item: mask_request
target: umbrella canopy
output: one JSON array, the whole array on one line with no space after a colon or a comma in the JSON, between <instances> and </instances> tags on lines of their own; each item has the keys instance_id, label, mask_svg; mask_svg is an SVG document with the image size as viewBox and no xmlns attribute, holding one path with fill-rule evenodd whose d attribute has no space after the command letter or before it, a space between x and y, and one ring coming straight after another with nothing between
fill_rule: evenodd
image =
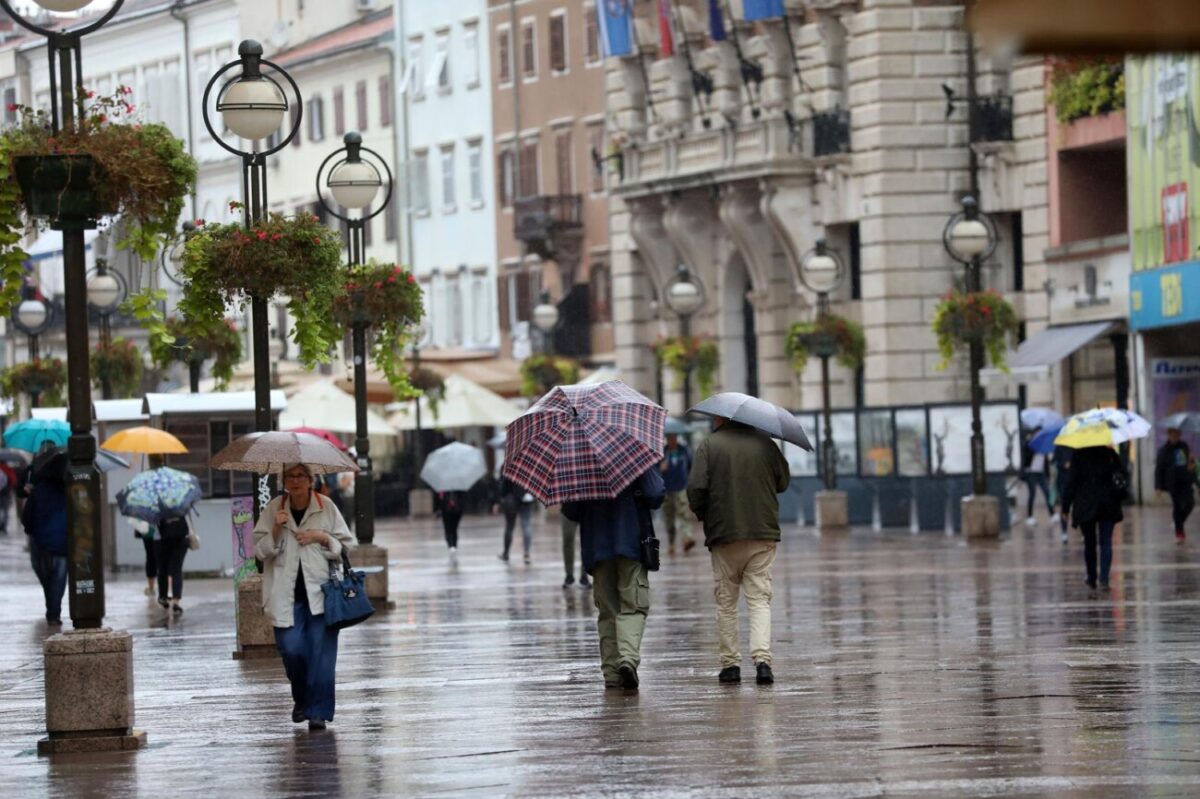
<instances>
[{"instance_id":1,"label":"umbrella canopy","mask_svg":"<svg viewBox=\"0 0 1200 799\"><path fill-rule=\"evenodd\" d=\"M453 442L431 452L428 456L420 473L420 477L435 491L466 491L486 475L487 468L482 451L472 446L459 442Z\"/></svg>"},{"instance_id":2,"label":"umbrella canopy","mask_svg":"<svg viewBox=\"0 0 1200 799\"><path fill-rule=\"evenodd\" d=\"M28 455L20 450L14 449L0 449L0 463L3 463L24 466L29 464Z\"/></svg>"},{"instance_id":3,"label":"umbrella canopy","mask_svg":"<svg viewBox=\"0 0 1200 799\"><path fill-rule=\"evenodd\" d=\"M188 452L186 446L175 436L163 430L147 426L139 426L120 431L109 437L102 445L107 449L122 452L146 454L180 454Z\"/></svg>"},{"instance_id":4,"label":"umbrella canopy","mask_svg":"<svg viewBox=\"0 0 1200 799\"><path fill-rule=\"evenodd\" d=\"M286 408L280 413L279 427L284 430L307 429L312 428L327 433L356 434L355 398L329 380L322 380L305 387L289 396ZM367 433L372 436L395 436L395 430L381 415L367 408Z\"/></svg>"},{"instance_id":5,"label":"umbrella canopy","mask_svg":"<svg viewBox=\"0 0 1200 799\"><path fill-rule=\"evenodd\" d=\"M493 449L501 449L506 446L507 436L506 431L501 431L487 440L486 444Z\"/></svg>"},{"instance_id":6,"label":"umbrella canopy","mask_svg":"<svg viewBox=\"0 0 1200 799\"><path fill-rule=\"evenodd\" d=\"M1064 422L1063 416L1053 409L1032 407L1023 409L1020 413L1020 422L1023 427L1030 430L1051 428L1056 426L1060 427Z\"/></svg>"},{"instance_id":7,"label":"umbrella canopy","mask_svg":"<svg viewBox=\"0 0 1200 799\"><path fill-rule=\"evenodd\" d=\"M71 434L70 427L64 422L59 420L37 419L29 419L10 426L4 431L4 442L7 446L31 452L37 452L45 442L49 441L56 446L65 446Z\"/></svg>"},{"instance_id":8,"label":"umbrella canopy","mask_svg":"<svg viewBox=\"0 0 1200 799\"><path fill-rule=\"evenodd\" d=\"M1168 416L1157 422L1156 426L1161 429L1177 429L1183 432L1197 433L1200 434L1200 413L1194 412L1179 412Z\"/></svg>"},{"instance_id":9,"label":"umbrella canopy","mask_svg":"<svg viewBox=\"0 0 1200 799\"><path fill-rule=\"evenodd\" d=\"M708 398L695 406L690 410L708 415L725 417L760 430L770 436L791 443L808 451L813 451L813 447L798 421L789 411L766 401L738 392L724 392Z\"/></svg>"},{"instance_id":10,"label":"umbrella canopy","mask_svg":"<svg viewBox=\"0 0 1200 799\"><path fill-rule=\"evenodd\" d=\"M1053 452L1056 446L1055 441L1063 426L1062 422L1057 424L1043 427L1039 432L1030 439L1029 445L1030 449L1037 453L1045 455Z\"/></svg>"},{"instance_id":11,"label":"umbrella canopy","mask_svg":"<svg viewBox=\"0 0 1200 799\"><path fill-rule=\"evenodd\" d=\"M692 431L685 422L674 417L670 417L665 421L664 432L665 435L686 435Z\"/></svg>"},{"instance_id":12,"label":"umbrella canopy","mask_svg":"<svg viewBox=\"0 0 1200 799\"><path fill-rule=\"evenodd\" d=\"M557 386L507 427L506 459L502 473L546 505L568 501L613 498L649 468L662 460L666 410L618 380L596 385Z\"/></svg>"},{"instance_id":13,"label":"umbrella canopy","mask_svg":"<svg viewBox=\"0 0 1200 799\"><path fill-rule=\"evenodd\" d=\"M348 446L335 435L327 430L311 427L296 427L290 428L285 432L306 433L321 438L336 447L341 451L347 451Z\"/></svg>"},{"instance_id":14,"label":"umbrella canopy","mask_svg":"<svg viewBox=\"0 0 1200 799\"><path fill-rule=\"evenodd\" d=\"M234 440L209 460L213 468L255 472L262 474L282 471L288 463L305 463L316 473L358 472L358 467L350 458L324 439L305 433L271 431L252 433Z\"/></svg>"},{"instance_id":15,"label":"umbrella canopy","mask_svg":"<svg viewBox=\"0 0 1200 799\"><path fill-rule=\"evenodd\" d=\"M1148 436L1151 429L1150 423L1138 414L1123 409L1107 408L1096 408L1073 416L1068 419L1055 439L1056 444L1077 449L1096 446L1112 446Z\"/></svg>"},{"instance_id":16,"label":"umbrella canopy","mask_svg":"<svg viewBox=\"0 0 1200 799\"><path fill-rule=\"evenodd\" d=\"M33 460L31 464L31 474L34 480L42 479L48 476L62 480L67 480L69 463L66 448L61 447L41 451ZM130 463L113 452L103 449L97 449L94 463L99 471L106 473L121 468L130 468Z\"/></svg>"},{"instance_id":17,"label":"umbrella canopy","mask_svg":"<svg viewBox=\"0 0 1200 799\"><path fill-rule=\"evenodd\" d=\"M497 394L459 375L451 374L445 378L443 397L437 403L437 414L435 418L427 396L420 399L421 425L422 429L451 429L480 426L487 427L503 427L518 417L521 412L513 403ZM413 403L409 402L389 416L388 420L397 431L416 430L416 416Z\"/></svg>"},{"instance_id":18,"label":"umbrella canopy","mask_svg":"<svg viewBox=\"0 0 1200 799\"><path fill-rule=\"evenodd\" d=\"M194 475L167 467L162 467L138 474L117 495L118 507L122 515L143 520L151 524L157 524L164 519L182 516L203 496L199 481Z\"/></svg>"}]
</instances>

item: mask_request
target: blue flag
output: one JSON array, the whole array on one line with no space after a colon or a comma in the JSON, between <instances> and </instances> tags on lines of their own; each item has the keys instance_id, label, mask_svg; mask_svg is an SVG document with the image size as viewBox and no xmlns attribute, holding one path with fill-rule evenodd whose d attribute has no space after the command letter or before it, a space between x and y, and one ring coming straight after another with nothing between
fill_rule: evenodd
<instances>
[{"instance_id":1,"label":"blue flag","mask_svg":"<svg viewBox=\"0 0 1200 799\"><path fill-rule=\"evenodd\" d=\"M744 20L750 21L785 16L784 0L744 0Z\"/></svg>"},{"instance_id":2,"label":"blue flag","mask_svg":"<svg viewBox=\"0 0 1200 799\"><path fill-rule=\"evenodd\" d=\"M598 19L604 53L606 57L630 55L634 50L632 0L597 0Z\"/></svg>"},{"instance_id":3,"label":"blue flag","mask_svg":"<svg viewBox=\"0 0 1200 799\"><path fill-rule=\"evenodd\" d=\"M720 0L709 0L708 4L709 10L710 38L714 41L722 41L726 39L726 33L724 23L723 14L720 4Z\"/></svg>"}]
</instances>

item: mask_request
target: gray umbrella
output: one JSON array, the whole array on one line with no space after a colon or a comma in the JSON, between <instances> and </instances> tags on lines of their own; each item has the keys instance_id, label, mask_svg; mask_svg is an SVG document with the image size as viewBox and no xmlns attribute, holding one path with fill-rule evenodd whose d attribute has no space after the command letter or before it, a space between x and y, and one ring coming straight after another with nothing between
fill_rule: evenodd
<instances>
[{"instance_id":1,"label":"gray umbrella","mask_svg":"<svg viewBox=\"0 0 1200 799\"><path fill-rule=\"evenodd\" d=\"M664 435L686 435L692 432L686 423L674 417L668 417L665 423L664 430Z\"/></svg>"},{"instance_id":2,"label":"gray umbrella","mask_svg":"<svg viewBox=\"0 0 1200 799\"><path fill-rule=\"evenodd\" d=\"M246 435L234 440L209 460L211 468L245 471L260 473L282 472L288 463L304 463L315 473L358 472L358 466L335 446L322 438L311 434L291 432L259 432Z\"/></svg>"},{"instance_id":3,"label":"gray umbrella","mask_svg":"<svg viewBox=\"0 0 1200 799\"><path fill-rule=\"evenodd\" d=\"M713 416L721 416L755 428L772 437L781 439L809 451L814 449L798 421L789 411L759 398L736 392L724 392L708 398L693 407L691 411Z\"/></svg>"},{"instance_id":4,"label":"gray umbrella","mask_svg":"<svg viewBox=\"0 0 1200 799\"><path fill-rule=\"evenodd\" d=\"M433 451L429 454L420 473L420 478L436 491L466 491L486 475L487 468L483 453L475 447L459 442L453 442Z\"/></svg>"},{"instance_id":5,"label":"gray umbrella","mask_svg":"<svg viewBox=\"0 0 1200 799\"><path fill-rule=\"evenodd\" d=\"M1200 433L1200 413L1192 412L1180 412L1168 416L1162 419L1156 426L1162 429L1178 429L1182 431Z\"/></svg>"}]
</instances>

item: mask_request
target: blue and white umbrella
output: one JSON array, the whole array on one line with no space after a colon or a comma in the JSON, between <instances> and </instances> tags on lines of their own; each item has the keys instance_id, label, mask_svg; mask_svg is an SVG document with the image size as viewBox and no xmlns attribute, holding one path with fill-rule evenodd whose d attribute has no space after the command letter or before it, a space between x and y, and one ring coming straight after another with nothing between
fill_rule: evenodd
<instances>
[{"instance_id":1,"label":"blue and white umbrella","mask_svg":"<svg viewBox=\"0 0 1200 799\"><path fill-rule=\"evenodd\" d=\"M199 481L194 475L167 467L163 467L138 474L132 479L127 487L117 494L118 508L122 515L143 520L156 525L163 519L179 517L187 513L203 495Z\"/></svg>"},{"instance_id":2,"label":"blue and white umbrella","mask_svg":"<svg viewBox=\"0 0 1200 799\"><path fill-rule=\"evenodd\" d=\"M1045 429L1056 426L1061 427L1064 422L1064 417L1056 411L1046 408L1032 407L1023 409L1020 414L1021 426L1028 430Z\"/></svg>"}]
</instances>

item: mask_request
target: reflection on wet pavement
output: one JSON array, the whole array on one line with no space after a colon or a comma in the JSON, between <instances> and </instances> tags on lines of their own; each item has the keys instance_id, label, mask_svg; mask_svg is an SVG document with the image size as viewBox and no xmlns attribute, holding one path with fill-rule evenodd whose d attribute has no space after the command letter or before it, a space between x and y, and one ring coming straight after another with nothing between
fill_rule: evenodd
<instances>
[{"instance_id":1,"label":"reflection on wet pavement","mask_svg":"<svg viewBox=\"0 0 1200 799\"><path fill-rule=\"evenodd\" d=\"M1200 705L1195 701L1200 664L1197 566L1190 547L1177 548L1158 516L1146 511L1117 536L1112 593L1091 597L1083 583L1080 542L1063 547L1051 529L1019 530L999 543L967 546L959 537L859 531L824 539L797 527L788 530L774 571L775 686L718 685L711 569L704 549L669 559L652 579L653 602L645 639L640 694L604 690L600 679L591 595L582 588L563 589L557 521L537 529L533 566L497 561L500 524L492 517L464 521L457 565L449 563L435 523L382 523L379 538L391 550L393 610L341 635L337 720L322 734L291 725L287 683L277 661L233 661L233 584L215 579L186 581L184 617L169 623L145 596L138 574L119 575L108 586L108 623L134 633L138 727L149 732L149 747L135 754L37 758L34 744L43 734L40 595L17 536L0 539L0 684L2 785L10 796L238 795L243 796L365 796L651 794L831 796L1200 796Z\"/></svg>"}]
</instances>

